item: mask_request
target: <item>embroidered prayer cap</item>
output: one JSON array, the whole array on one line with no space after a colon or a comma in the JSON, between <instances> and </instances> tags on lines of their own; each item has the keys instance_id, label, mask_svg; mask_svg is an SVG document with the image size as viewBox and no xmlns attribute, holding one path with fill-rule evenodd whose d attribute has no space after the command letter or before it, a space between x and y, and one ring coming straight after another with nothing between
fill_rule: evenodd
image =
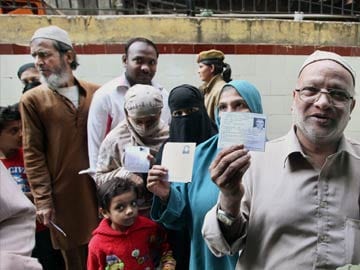
<instances>
[{"instance_id":1,"label":"embroidered prayer cap","mask_svg":"<svg viewBox=\"0 0 360 270\"><path fill-rule=\"evenodd\" d=\"M43 27L36 30L34 34L31 39L31 43L34 39L40 38L49 39L61 42L73 48L72 43L67 32L59 27L57 26L52 25L52 26Z\"/></svg>"},{"instance_id":2,"label":"embroidered prayer cap","mask_svg":"<svg viewBox=\"0 0 360 270\"><path fill-rule=\"evenodd\" d=\"M204 62L209 62L214 61L221 62L223 61L225 57L223 52L218 50L212 49L211 50L205 51L200 52L197 57L197 63Z\"/></svg>"},{"instance_id":3,"label":"embroidered prayer cap","mask_svg":"<svg viewBox=\"0 0 360 270\"><path fill-rule=\"evenodd\" d=\"M307 66L311 64L319 61L330 60L335 62L341 65L342 66L349 72L353 79L353 83L355 87L355 79L356 75L354 70L346 60L341 56L335 53L326 51L316 50L316 51L306 58L305 62L304 62L299 71L298 76L299 77L303 69Z\"/></svg>"},{"instance_id":4,"label":"embroidered prayer cap","mask_svg":"<svg viewBox=\"0 0 360 270\"><path fill-rule=\"evenodd\" d=\"M124 107L127 112L128 116L136 118L139 118L158 114L161 110L163 106L163 99L160 90L153 87L153 86L141 84L136 84L127 90L125 96L125 100Z\"/></svg>"}]
</instances>

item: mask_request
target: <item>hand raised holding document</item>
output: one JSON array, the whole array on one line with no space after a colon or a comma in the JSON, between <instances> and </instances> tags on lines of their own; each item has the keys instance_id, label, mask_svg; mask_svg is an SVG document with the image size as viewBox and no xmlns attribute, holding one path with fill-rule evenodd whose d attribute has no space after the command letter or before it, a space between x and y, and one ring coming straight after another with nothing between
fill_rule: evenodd
<instances>
[{"instance_id":1,"label":"hand raised holding document","mask_svg":"<svg viewBox=\"0 0 360 270\"><path fill-rule=\"evenodd\" d=\"M235 196L242 195L240 190L242 178L243 175L250 165L250 155L248 150L244 148L244 145L233 145L233 146L222 149L217 155L213 161L210 165L209 169L211 178L213 181L219 188L224 195Z\"/></svg>"},{"instance_id":2,"label":"hand raised holding document","mask_svg":"<svg viewBox=\"0 0 360 270\"><path fill-rule=\"evenodd\" d=\"M243 175L250 166L250 155L248 150L244 149L244 145L233 145L233 146L222 149L211 164L209 168L211 179L217 185L221 191L220 202L221 209L230 214L234 217L238 216L240 203L244 193L244 189L242 183L242 179Z\"/></svg>"},{"instance_id":3,"label":"hand raised holding document","mask_svg":"<svg viewBox=\"0 0 360 270\"><path fill-rule=\"evenodd\" d=\"M149 170L148 174L147 183L147 189L162 200L167 201L170 191L170 184L167 180L168 176L168 170L164 167L160 165L155 165Z\"/></svg>"},{"instance_id":4,"label":"hand raised holding document","mask_svg":"<svg viewBox=\"0 0 360 270\"><path fill-rule=\"evenodd\" d=\"M196 143L169 143L169 142L165 144L162 156L162 165L155 165L150 169L148 173L147 184L147 189L162 200L167 201L170 191L170 181L179 182L190 182L192 174L195 150Z\"/></svg>"}]
</instances>

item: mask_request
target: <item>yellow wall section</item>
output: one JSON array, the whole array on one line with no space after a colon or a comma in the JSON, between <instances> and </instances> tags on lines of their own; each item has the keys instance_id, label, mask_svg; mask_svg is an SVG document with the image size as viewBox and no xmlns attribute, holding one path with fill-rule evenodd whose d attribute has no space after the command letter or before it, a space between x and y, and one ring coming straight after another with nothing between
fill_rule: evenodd
<instances>
[{"instance_id":1,"label":"yellow wall section","mask_svg":"<svg viewBox=\"0 0 360 270\"><path fill-rule=\"evenodd\" d=\"M0 38L0 43L7 44L16 44L27 45L32 35L37 28L49 25L57 25L69 32L74 44L96 44L123 43L130 38L136 36L143 36L149 38L158 43L211 43L264 44L346 46L360 46L360 23L302 21L263 19L217 18L195 18L168 16L48 16L21 15L0 15L0 24L2 31Z\"/></svg>"}]
</instances>

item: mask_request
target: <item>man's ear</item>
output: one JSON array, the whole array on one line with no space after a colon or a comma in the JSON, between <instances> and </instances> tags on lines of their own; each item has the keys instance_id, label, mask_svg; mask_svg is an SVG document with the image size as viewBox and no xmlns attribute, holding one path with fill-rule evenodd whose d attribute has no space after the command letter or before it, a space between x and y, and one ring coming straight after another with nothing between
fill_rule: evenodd
<instances>
[{"instance_id":1,"label":"man's ear","mask_svg":"<svg viewBox=\"0 0 360 270\"><path fill-rule=\"evenodd\" d=\"M296 91L294 89L292 94L293 98L292 103L290 110L291 108L291 112L292 112L294 108L296 95Z\"/></svg>"},{"instance_id":2,"label":"man's ear","mask_svg":"<svg viewBox=\"0 0 360 270\"><path fill-rule=\"evenodd\" d=\"M351 104L350 111L351 112L352 112L355 106L356 102L356 101L357 100L353 99Z\"/></svg>"},{"instance_id":3,"label":"man's ear","mask_svg":"<svg viewBox=\"0 0 360 270\"><path fill-rule=\"evenodd\" d=\"M211 69L211 73L214 73L215 69L215 65L213 64L211 64L210 69L211 67L210 71Z\"/></svg>"},{"instance_id":4,"label":"man's ear","mask_svg":"<svg viewBox=\"0 0 360 270\"><path fill-rule=\"evenodd\" d=\"M65 54L66 58L66 62L70 65L75 59L74 52L72 50L68 50Z\"/></svg>"},{"instance_id":5,"label":"man's ear","mask_svg":"<svg viewBox=\"0 0 360 270\"><path fill-rule=\"evenodd\" d=\"M109 218L109 213L106 209L102 208L99 208L99 211L103 217L108 218Z\"/></svg>"},{"instance_id":6,"label":"man's ear","mask_svg":"<svg viewBox=\"0 0 360 270\"><path fill-rule=\"evenodd\" d=\"M127 56L125 54L123 55L122 56L122 60L123 64L126 64L127 60Z\"/></svg>"}]
</instances>

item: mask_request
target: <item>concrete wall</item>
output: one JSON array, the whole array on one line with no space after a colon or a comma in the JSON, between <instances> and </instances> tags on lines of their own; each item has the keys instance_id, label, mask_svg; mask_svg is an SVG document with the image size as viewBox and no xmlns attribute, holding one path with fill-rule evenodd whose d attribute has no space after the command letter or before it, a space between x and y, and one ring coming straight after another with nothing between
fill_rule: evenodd
<instances>
[{"instance_id":1,"label":"concrete wall","mask_svg":"<svg viewBox=\"0 0 360 270\"><path fill-rule=\"evenodd\" d=\"M203 18L176 16L94 16L15 16L0 16L0 24L3 32L0 38L0 43L28 44L33 32L39 27L53 24L61 27L69 32L75 44L96 44L123 43L130 38L136 36L142 36L152 39L158 43L221 44L269 44L339 46L360 46L360 23L350 22L326 22L256 19L222 18Z\"/></svg>"},{"instance_id":2,"label":"concrete wall","mask_svg":"<svg viewBox=\"0 0 360 270\"><path fill-rule=\"evenodd\" d=\"M197 74L196 53L204 49L217 48L226 52L226 61L231 65L234 79L245 79L255 84L262 94L265 112L269 118L268 138L278 137L287 132L291 124L290 108L292 99L291 93L294 87L298 70L305 57L315 49L321 48L334 51L345 56L357 72L357 84L356 91L360 93L360 44L359 23L301 22L273 20L213 19L158 17L76 17L0 16L0 23L3 33L0 37L0 105L12 104L19 99L22 87L16 76L17 69L23 63L32 61L26 46L34 31L39 27L51 24L58 25L68 31L79 54L80 65L76 73L80 78L102 84L120 74L123 70L121 59L124 41L135 36L145 36L156 42L161 51L156 79L169 90L180 83L201 84ZM356 107L346 133L350 136L360 140L360 107Z\"/></svg>"}]
</instances>

